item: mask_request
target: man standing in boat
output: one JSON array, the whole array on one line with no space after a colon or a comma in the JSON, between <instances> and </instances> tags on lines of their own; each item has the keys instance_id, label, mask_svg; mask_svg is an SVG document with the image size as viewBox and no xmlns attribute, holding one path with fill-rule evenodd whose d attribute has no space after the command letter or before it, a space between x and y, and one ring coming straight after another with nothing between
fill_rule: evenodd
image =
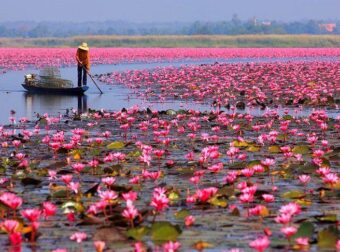
<instances>
[{"instance_id":1,"label":"man standing in boat","mask_svg":"<svg viewBox=\"0 0 340 252\"><path fill-rule=\"evenodd\" d=\"M78 65L78 87L81 87L83 83L83 85L87 85L87 72L89 72L90 68L89 49L88 44L84 42L77 48L76 58Z\"/></svg>"}]
</instances>

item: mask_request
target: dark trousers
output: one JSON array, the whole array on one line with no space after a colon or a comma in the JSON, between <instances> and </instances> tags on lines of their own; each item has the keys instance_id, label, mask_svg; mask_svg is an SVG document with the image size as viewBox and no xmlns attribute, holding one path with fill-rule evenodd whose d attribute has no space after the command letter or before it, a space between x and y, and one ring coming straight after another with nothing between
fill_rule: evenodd
<instances>
[{"instance_id":1,"label":"dark trousers","mask_svg":"<svg viewBox=\"0 0 340 252\"><path fill-rule=\"evenodd\" d=\"M82 67L84 66L79 66L78 64L78 87L80 87L83 85L81 84L86 85L87 85L87 75L86 70Z\"/></svg>"}]
</instances>

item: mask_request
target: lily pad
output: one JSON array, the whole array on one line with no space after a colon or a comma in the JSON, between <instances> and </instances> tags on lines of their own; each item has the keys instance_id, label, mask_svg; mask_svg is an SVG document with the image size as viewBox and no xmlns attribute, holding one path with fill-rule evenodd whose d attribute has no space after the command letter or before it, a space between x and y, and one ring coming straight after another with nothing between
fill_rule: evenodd
<instances>
[{"instance_id":1,"label":"lily pad","mask_svg":"<svg viewBox=\"0 0 340 252\"><path fill-rule=\"evenodd\" d=\"M228 203L225 199L221 199L217 197L214 197L210 199L209 202L211 205L225 208L226 206L227 208Z\"/></svg>"},{"instance_id":2,"label":"lily pad","mask_svg":"<svg viewBox=\"0 0 340 252\"><path fill-rule=\"evenodd\" d=\"M173 225L169 222L161 221L163 222L156 222L152 225L151 230L151 237L154 242L159 243L163 243L170 240L171 241L176 241L178 236L181 234L181 230L178 225Z\"/></svg>"},{"instance_id":3,"label":"lily pad","mask_svg":"<svg viewBox=\"0 0 340 252\"><path fill-rule=\"evenodd\" d=\"M285 115L281 118L283 118L283 120L291 120L294 118L290 115Z\"/></svg>"},{"instance_id":4,"label":"lily pad","mask_svg":"<svg viewBox=\"0 0 340 252\"><path fill-rule=\"evenodd\" d=\"M336 223L337 221L337 215L335 214L329 214L327 215L317 216L315 217L318 221L328 223Z\"/></svg>"},{"instance_id":5,"label":"lily pad","mask_svg":"<svg viewBox=\"0 0 340 252\"><path fill-rule=\"evenodd\" d=\"M281 151L279 146L277 145L273 145L268 147L268 151L271 153L280 153Z\"/></svg>"},{"instance_id":6,"label":"lily pad","mask_svg":"<svg viewBox=\"0 0 340 252\"><path fill-rule=\"evenodd\" d=\"M305 193L302 191L290 191L283 193L282 197L292 199L299 199L305 197Z\"/></svg>"},{"instance_id":7,"label":"lily pad","mask_svg":"<svg viewBox=\"0 0 340 252\"><path fill-rule=\"evenodd\" d=\"M179 199L179 197L180 197L178 193L173 191L173 192L170 193L168 197L171 201L175 201Z\"/></svg>"},{"instance_id":8,"label":"lily pad","mask_svg":"<svg viewBox=\"0 0 340 252\"><path fill-rule=\"evenodd\" d=\"M303 222L298 229L296 233L293 237L293 239L295 239L299 237L307 237L311 239L313 235L315 230L314 229L314 225L310 222Z\"/></svg>"},{"instance_id":9,"label":"lily pad","mask_svg":"<svg viewBox=\"0 0 340 252\"><path fill-rule=\"evenodd\" d=\"M107 148L110 149L121 149L125 147L125 143L120 141L116 141L114 142L113 142L107 145Z\"/></svg>"},{"instance_id":10,"label":"lily pad","mask_svg":"<svg viewBox=\"0 0 340 252\"><path fill-rule=\"evenodd\" d=\"M318 243L317 243L320 248L335 248L338 237L338 231L336 227L335 226L331 226L327 228L322 230L318 233L317 240L318 238Z\"/></svg>"},{"instance_id":11,"label":"lily pad","mask_svg":"<svg viewBox=\"0 0 340 252\"><path fill-rule=\"evenodd\" d=\"M310 153L310 149L309 146L303 145L299 145L301 146L295 146L292 150L293 153L296 154L304 154L302 155Z\"/></svg>"},{"instance_id":12,"label":"lily pad","mask_svg":"<svg viewBox=\"0 0 340 252\"><path fill-rule=\"evenodd\" d=\"M249 143L245 141L242 141L234 140L232 143L233 146L236 147L248 147L249 145Z\"/></svg>"},{"instance_id":13,"label":"lily pad","mask_svg":"<svg viewBox=\"0 0 340 252\"><path fill-rule=\"evenodd\" d=\"M253 145L251 145L247 147L249 148L245 149L250 152L256 152L260 151L261 147L259 146Z\"/></svg>"},{"instance_id":14,"label":"lily pad","mask_svg":"<svg viewBox=\"0 0 340 252\"><path fill-rule=\"evenodd\" d=\"M63 189L59 190L57 190L52 193L52 198L66 198L69 192L67 191L69 190Z\"/></svg>"},{"instance_id":15,"label":"lily pad","mask_svg":"<svg viewBox=\"0 0 340 252\"><path fill-rule=\"evenodd\" d=\"M177 112L171 109L170 109L166 111L166 114L172 116L176 115L177 113Z\"/></svg>"},{"instance_id":16,"label":"lily pad","mask_svg":"<svg viewBox=\"0 0 340 252\"><path fill-rule=\"evenodd\" d=\"M190 212L188 210L184 209L182 210L181 210L175 213L175 217L178 219L183 219L190 215Z\"/></svg>"},{"instance_id":17,"label":"lily pad","mask_svg":"<svg viewBox=\"0 0 340 252\"><path fill-rule=\"evenodd\" d=\"M72 201L67 201L69 202L65 202L60 208L64 210L64 213L68 213L69 211L74 209L75 210L79 213L83 212L84 210L84 206L80 203Z\"/></svg>"},{"instance_id":18,"label":"lily pad","mask_svg":"<svg viewBox=\"0 0 340 252\"><path fill-rule=\"evenodd\" d=\"M146 235L147 235L150 230L150 228L143 226L139 227L128 229L126 233L127 237L132 238L135 240L140 241Z\"/></svg>"}]
</instances>

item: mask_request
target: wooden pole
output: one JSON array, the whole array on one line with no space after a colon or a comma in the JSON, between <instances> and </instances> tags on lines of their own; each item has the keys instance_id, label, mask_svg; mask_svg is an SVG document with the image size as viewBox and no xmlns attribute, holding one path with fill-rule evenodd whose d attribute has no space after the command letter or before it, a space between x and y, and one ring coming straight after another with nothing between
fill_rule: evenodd
<instances>
[{"instance_id":1,"label":"wooden pole","mask_svg":"<svg viewBox=\"0 0 340 252\"><path fill-rule=\"evenodd\" d=\"M87 74L92 80L93 82L96 86L102 95L104 93L102 91L97 84L92 76L87 70L84 66L82 66L84 70Z\"/></svg>"}]
</instances>

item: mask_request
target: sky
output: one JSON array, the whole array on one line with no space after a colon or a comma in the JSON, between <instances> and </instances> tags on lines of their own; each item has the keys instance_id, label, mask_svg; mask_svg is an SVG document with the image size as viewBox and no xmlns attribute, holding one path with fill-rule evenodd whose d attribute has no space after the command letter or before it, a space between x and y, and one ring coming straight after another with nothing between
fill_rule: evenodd
<instances>
[{"instance_id":1,"label":"sky","mask_svg":"<svg viewBox=\"0 0 340 252\"><path fill-rule=\"evenodd\" d=\"M176 22L211 21L230 20L233 14L237 14L239 18L245 20L254 17L264 20L297 21L311 19L340 19L340 0L0 0L0 22L13 21L72 21L76 22L93 21L118 20L133 22Z\"/></svg>"}]
</instances>

